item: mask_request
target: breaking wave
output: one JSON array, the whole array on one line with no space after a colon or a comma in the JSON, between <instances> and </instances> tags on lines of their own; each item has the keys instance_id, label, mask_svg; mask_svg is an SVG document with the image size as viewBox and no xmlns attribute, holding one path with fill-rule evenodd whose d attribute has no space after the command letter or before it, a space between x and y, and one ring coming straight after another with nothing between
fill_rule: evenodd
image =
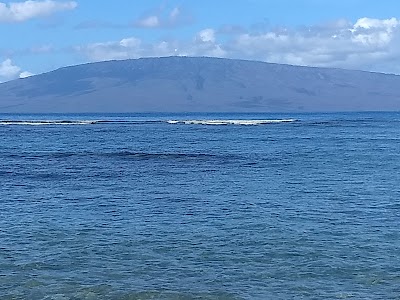
<instances>
[{"instance_id":1,"label":"breaking wave","mask_svg":"<svg viewBox=\"0 0 400 300\"><path fill-rule=\"evenodd\" d=\"M30 126L53 125L94 125L98 124L109 125L113 124L132 125L136 125L158 123L176 124L195 125L261 125L277 123L286 123L298 121L295 119L270 119L266 120L250 119L202 119L197 120L193 119L194 120L0 120L0 125L21 125Z\"/></svg>"},{"instance_id":2,"label":"breaking wave","mask_svg":"<svg viewBox=\"0 0 400 300\"><path fill-rule=\"evenodd\" d=\"M251 120L242 119L234 120L230 120L217 119L213 120L171 120L167 121L167 123L171 124L175 124L198 125L260 125L276 123L283 123L294 122L297 120L293 119L280 119L258 120L255 119Z\"/></svg>"}]
</instances>

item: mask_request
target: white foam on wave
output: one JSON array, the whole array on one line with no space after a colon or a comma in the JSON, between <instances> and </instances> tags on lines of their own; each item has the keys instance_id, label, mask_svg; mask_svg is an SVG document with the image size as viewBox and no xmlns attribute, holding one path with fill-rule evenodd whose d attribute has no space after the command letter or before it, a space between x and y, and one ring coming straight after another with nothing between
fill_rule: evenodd
<instances>
[{"instance_id":1,"label":"white foam on wave","mask_svg":"<svg viewBox=\"0 0 400 300\"><path fill-rule=\"evenodd\" d=\"M144 120L140 121L132 120L127 121L123 120L122 121L116 120L0 120L0 125L25 125L29 126L58 125L83 125L102 124L113 123L136 124L148 123L161 122L165 122L169 124L203 125L259 125L277 123L284 123L297 121L294 119L270 119L266 120L254 119L193 119L191 120L178 120L148 121Z\"/></svg>"},{"instance_id":2,"label":"white foam on wave","mask_svg":"<svg viewBox=\"0 0 400 300\"><path fill-rule=\"evenodd\" d=\"M198 125L259 125L277 123L293 122L297 120L294 119L278 119L260 120L256 119L248 120L242 119L234 120L230 119L226 120L222 119L215 119L211 120L168 120L167 123L171 124L175 124Z\"/></svg>"}]
</instances>

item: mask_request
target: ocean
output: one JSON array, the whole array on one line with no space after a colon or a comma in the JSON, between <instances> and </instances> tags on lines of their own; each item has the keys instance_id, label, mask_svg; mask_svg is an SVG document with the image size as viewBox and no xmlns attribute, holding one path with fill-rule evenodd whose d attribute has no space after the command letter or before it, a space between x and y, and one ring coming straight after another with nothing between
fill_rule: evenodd
<instances>
[{"instance_id":1,"label":"ocean","mask_svg":"<svg viewBox=\"0 0 400 300\"><path fill-rule=\"evenodd\" d=\"M161 299L400 299L400 113L370 113L294 114L152 114L24 115L0 114L0 300Z\"/></svg>"}]
</instances>

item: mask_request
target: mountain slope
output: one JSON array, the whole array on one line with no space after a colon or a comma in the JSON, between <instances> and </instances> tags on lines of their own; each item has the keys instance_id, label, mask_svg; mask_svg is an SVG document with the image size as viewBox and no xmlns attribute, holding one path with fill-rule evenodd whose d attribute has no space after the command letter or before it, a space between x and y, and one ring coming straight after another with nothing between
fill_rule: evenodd
<instances>
[{"instance_id":1,"label":"mountain slope","mask_svg":"<svg viewBox=\"0 0 400 300\"><path fill-rule=\"evenodd\" d=\"M342 111L400 110L400 76L359 71L291 66L250 61L213 58L173 57L101 62L62 68L51 72L0 84L0 112L145 112L149 111L164 112L213 112L255 112Z\"/></svg>"}]
</instances>

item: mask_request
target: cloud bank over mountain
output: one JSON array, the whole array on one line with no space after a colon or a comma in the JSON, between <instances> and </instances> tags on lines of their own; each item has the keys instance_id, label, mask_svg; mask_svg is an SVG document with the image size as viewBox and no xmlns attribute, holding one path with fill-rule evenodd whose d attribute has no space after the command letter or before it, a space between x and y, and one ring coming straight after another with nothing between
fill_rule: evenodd
<instances>
[{"instance_id":1,"label":"cloud bank over mountain","mask_svg":"<svg viewBox=\"0 0 400 300\"><path fill-rule=\"evenodd\" d=\"M78 46L73 49L91 61L145 57L152 57L176 55L181 56L208 56L250 59L278 63L306 66L331 67L354 69L391 73L400 73L400 65L394 64L392 60L400 56L400 21L395 18L382 20L366 18L362 18L353 23L343 20L308 27L290 28L275 28L259 31L232 26L217 29L211 28L206 28L200 31L191 39L186 40L178 39L165 39L150 43L133 36L119 40L94 43ZM236 28L236 31L227 31L226 28Z\"/></svg>"}]
</instances>

